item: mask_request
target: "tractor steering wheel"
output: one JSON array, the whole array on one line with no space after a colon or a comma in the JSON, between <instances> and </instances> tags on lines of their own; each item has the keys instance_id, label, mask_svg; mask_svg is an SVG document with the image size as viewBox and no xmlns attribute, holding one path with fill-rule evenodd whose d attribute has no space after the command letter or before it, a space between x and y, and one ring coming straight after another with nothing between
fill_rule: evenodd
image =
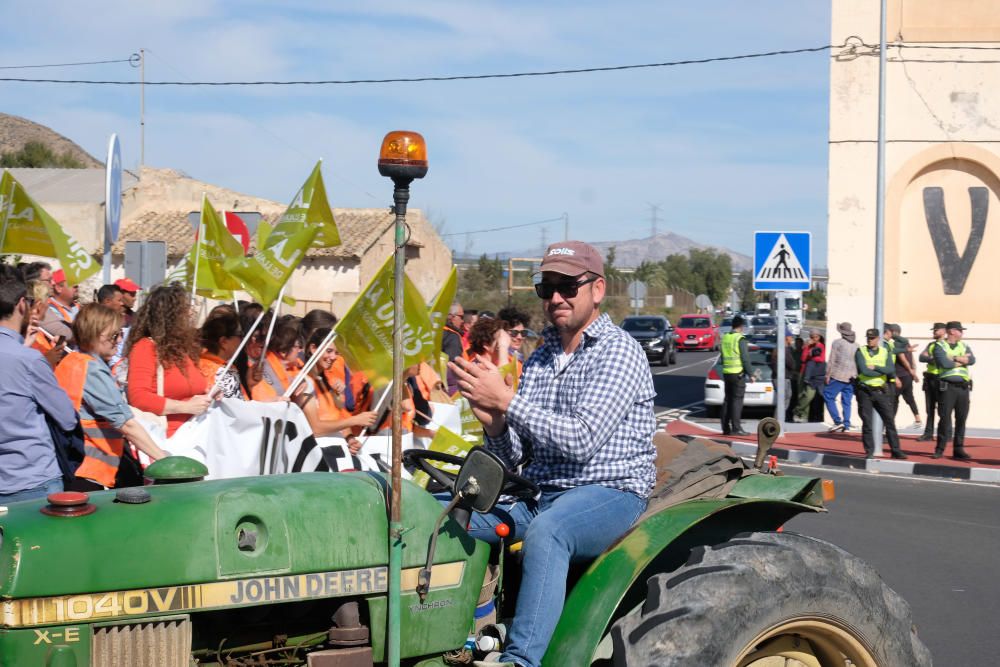
<instances>
[{"instance_id":1,"label":"tractor steering wheel","mask_svg":"<svg viewBox=\"0 0 1000 667\"><path fill-rule=\"evenodd\" d=\"M416 466L454 495L456 491L454 487L457 474L442 469L432 464L437 463L461 466L465 459L455 455L423 449L409 449L404 451L402 456L404 463ZM506 469L505 474L505 482L502 493L522 499L536 498L540 493L540 489L535 483Z\"/></svg>"}]
</instances>

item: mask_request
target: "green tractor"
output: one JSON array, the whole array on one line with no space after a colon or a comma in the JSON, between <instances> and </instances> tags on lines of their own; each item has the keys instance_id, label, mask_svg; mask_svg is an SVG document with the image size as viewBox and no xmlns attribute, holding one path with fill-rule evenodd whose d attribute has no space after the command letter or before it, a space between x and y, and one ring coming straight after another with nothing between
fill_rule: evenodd
<instances>
[{"instance_id":1,"label":"green tractor","mask_svg":"<svg viewBox=\"0 0 1000 667\"><path fill-rule=\"evenodd\" d=\"M195 461L165 459L147 469L154 485L11 504L0 517L0 665L7 667L135 666L188 667L192 665L353 667L384 663L389 656L387 475L372 473L307 473L201 482ZM908 605L865 563L829 543L780 530L783 524L801 512L823 512L825 484L820 479L772 474L762 461L777 432L776 422L764 420L756 466L703 476L676 499L659 487L646 514L600 557L571 574L565 607L543 663L550 666L625 665L908 667L932 663L912 626ZM449 490L449 505L411 482L404 482L399 656L403 665L466 664L503 643L503 619L511 615L517 595L518 544L491 546L471 538L464 529L470 511L489 511L503 493L531 493L530 483L511 474L493 454L476 447L462 460L422 450L405 457ZM661 472L679 457L661 455ZM686 450L707 445L696 439L681 447Z\"/></svg>"}]
</instances>

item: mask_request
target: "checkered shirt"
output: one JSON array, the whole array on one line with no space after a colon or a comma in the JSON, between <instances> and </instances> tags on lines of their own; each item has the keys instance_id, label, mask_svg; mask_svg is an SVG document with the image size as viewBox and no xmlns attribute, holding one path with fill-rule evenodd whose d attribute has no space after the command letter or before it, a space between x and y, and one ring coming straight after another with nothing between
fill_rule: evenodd
<instances>
[{"instance_id":1,"label":"checkered shirt","mask_svg":"<svg viewBox=\"0 0 1000 667\"><path fill-rule=\"evenodd\" d=\"M544 342L525 364L518 389L506 413L508 428L498 437L486 437L486 446L512 466L519 462L526 447L530 446L532 461L521 474L544 487L567 488L595 484L629 491L646 498L655 482L655 449L652 438L656 425L653 409L655 392L649 367L641 347L631 336L615 325L607 314L602 314L584 330L581 342L562 370L557 372L555 360L562 350L559 334L552 326L543 331Z\"/></svg>"}]
</instances>

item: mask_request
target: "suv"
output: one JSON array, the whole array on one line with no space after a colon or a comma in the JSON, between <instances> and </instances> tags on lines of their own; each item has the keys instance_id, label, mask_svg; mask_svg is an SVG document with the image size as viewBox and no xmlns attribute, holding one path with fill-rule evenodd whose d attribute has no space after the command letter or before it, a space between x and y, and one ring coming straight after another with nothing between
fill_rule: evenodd
<instances>
[{"instance_id":1,"label":"suv","mask_svg":"<svg viewBox=\"0 0 1000 667\"><path fill-rule=\"evenodd\" d=\"M674 329L665 317L657 316L629 316L624 319L621 325L623 329L639 342L650 363L658 363L667 365L676 363L676 343L673 335Z\"/></svg>"}]
</instances>

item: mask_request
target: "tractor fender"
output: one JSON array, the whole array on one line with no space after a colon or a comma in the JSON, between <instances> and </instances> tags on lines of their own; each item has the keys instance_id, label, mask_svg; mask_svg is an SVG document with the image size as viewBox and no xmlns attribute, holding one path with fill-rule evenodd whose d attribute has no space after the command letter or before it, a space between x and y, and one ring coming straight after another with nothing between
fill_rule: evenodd
<instances>
[{"instance_id":1,"label":"tractor fender","mask_svg":"<svg viewBox=\"0 0 1000 667\"><path fill-rule=\"evenodd\" d=\"M542 663L546 667L578 667L591 664L595 649L613 620L642 602L645 596L647 577L656 572L669 571L683 564L694 546L721 543L740 533L751 531L774 531L799 513L822 511L821 507L778 498L729 498L699 499L672 506L643 518L613 545L594 561L577 582L568 597Z\"/></svg>"}]
</instances>

